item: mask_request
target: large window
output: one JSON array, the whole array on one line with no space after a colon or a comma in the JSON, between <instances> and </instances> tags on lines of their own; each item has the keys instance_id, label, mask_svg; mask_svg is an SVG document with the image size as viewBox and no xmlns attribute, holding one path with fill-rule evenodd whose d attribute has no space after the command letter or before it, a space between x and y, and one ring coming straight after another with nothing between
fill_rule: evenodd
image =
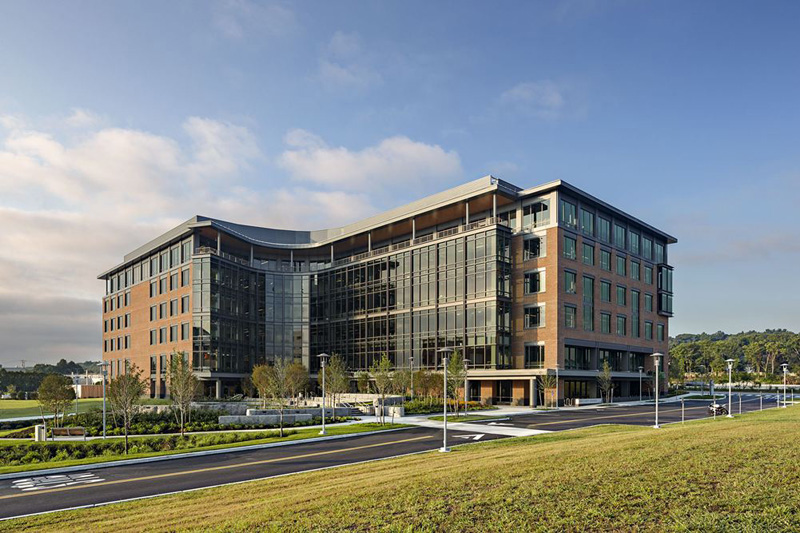
<instances>
[{"instance_id":1,"label":"large window","mask_svg":"<svg viewBox=\"0 0 800 533\"><path fill-rule=\"evenodd\" d=\"M649 293L645 293L644 298L644 307L645 311L652 312L653 310L653 295Z\"/></svg>"},{"instance_id":2,"label":"large window","mask_svg":"<svg viewBox=\"0 0 800 533\"><path fill-rule=\"evenodd\" d=\"M524 348L524 367L527 369L537 369L544 368L545 347L541 345L526 344Z\"/></svg>"},{"instance_id":3,"label":"large window","mask_svg":"<svg viewBox=\"0 0 800 533\"><path fill-rule=\"evenodd\" d=\"M609 303L611 302L611 282L601 280L600 285L601 292L600 293L601 297L601 301Z\"/></svg>"},{"instance_id":4,"label":"large window","mask_svg":"<svg viewBox=\"0 0 800 533\"><path fill-rule=\"evenodd\" d=\"M584 234L594 236L594 215L591 211L581 208L581 229Z\"/></svg>"},{"instance_id":5,"label":"large window","mask_svg":"<svg viewBox=\"0 0 800 533\"><path fill-rule=\"evenodd\" d=\"M561 214L560 223L565 226L575 229L577 228L577 216L576 205L566 200L561 199L560 204L560 210Z\"/></svg>"},{"instance_id":6,"label":"large window","mask_svg":"<svg viewBox=\"0 0 800 533\"><path fill-rule=\"evenodd\" d=\"M524 328L534 328L543 327L545 324L545 313L544 306L526 306L524 309Z\"/></svg>"},{"instance_id":7,"label":"large window","mask_svg":"<svg viewBox=\"0 0 800 533\"><path fill-rule=\"evenodd\" d=\"M624 226L615 223L614 228L614 244L617 248L624 249L626 244L626 230Z\"/></svg>"},{"instance_id":8,"label":"large window","mask_svg":"<svg viewBox=\"0 0 800 533\"><path fill-rule=\"evenodd\" d=\"M611 271L611 253L608 251L600 249L600 268L607 271Z\"/></svg>"},{"instance_id":9,"label":"large window","mask_svg":"<svg viewBox=\"0 0 800 533\"><path fill-rule=\"evenodd\" d=\"M617 335L622 336L626 336L627 324L627 320L625 316L617 315L616 324L616 329Z\"/></svg>"},{"instance_id":10,"label":"large window","mask_svg":"<svg viewBox=\"0 0 800 533\"><path fill-rule=\"evenodd\" d=\"M597 226L598 230L597 235L599 239L606 243L610 243L611 239L610 231L611 225L610 221L602 217L598 216L597 221Z\"/></svg>"},{"instance_id":11,"label":"large window","mask_svg":"<svg viewBox=\"0 0 800 533\"><path fill-rule=\"evenodd\" d=\"M594 246L587 243L583 243L582 248L582 260L584 264L590 265L594 265Z\"/></svg>"},{"instance_id":12,"label":"large window","mask_svg":"<svg viewBox=\"0 0 800 533\"><path fill-rule=\"evenodd\" d=\"M569 305L565 305L565 327L572 329L576 328L576 314L577 310L575 306Z\"/></svg>"},{"instance_id":13,"label":"large window","mask_svg":"<svg viewBox=\"0 0 800 533\"><path fill-rule=\"evenodd\" d=\"M630 271L631 279L636 280L640 280L640 263L637 261L633 261L633 259L630 263Z\"/></svg>"},{"instance_id":14,"label":"large window","mask_svg":"<svg viewBox=\"0 0 800 533\"><path fill-rule=\"evenodd\" d=\"M576 294L576 284L577 276L575 272L569 271L564 271L564 280L565 292L569 294Z\"/></svg>"},{"instance_id":15,"label":"large window","mask_svg":"<svg viewBox=\"0 0 800 533\"><path fill-rule=\"evenodd\" d=\"M626 257L618 255L616 257L616 273L621 276L626 276Z\"/></svg>"},{"instance_id":16,"label":"large window","mask_svg":"<svg viewBox=\"0 0 800 533\"><path fill-rule=\"evenodd\" d=\"M617 285L616 289L617 297L617 305L623 306L627 306L626 295L626 287Z\"/></svg>"},{"instance_id":17,"label":"large window","mask_svg":"<svg viewBox=\"0 0 800 533\"><path fill-rule=\"evenodd\" d=\"M657 323L657 340L662 343L665 339L665 328L664 324L659 323L658 325Z\"/></svg>"},{"instance_id":18,"label":"large window","mask_svg":"<svg viewBox=\"0 0 800 533\"><path fill-rule=\"evenodd\" d=\"M652 251L653 243L652 239L642 236L642 254L646 259L651 260L652 258Z\"/></svg>"},{"instance_id":19,"label":"large window","mask_svg":"<svg viewBox=\"0 0 800 533\"><path fill-rule=\"evenodd\" d=\"M631 253L639 255L640 247L639 243L640 241L640 236L637 232L629 231L629 249Z\"/></svg>"},{"instance_id":20,"label":"large window","mask_svg":"<svg viewBox=\"0 0 800 533\"><path fill-rule=\"evenodd\" d=\"M565 369L589 370L591 366L591 349L581 347L565 346Z\"/></svg>"},{"instance_id":21,"label":"large window","mask_svg":"<svg viewBox=\"0 0 800 533\"><path fill-rule=\"evenodd\" d=\"M660 264L665 262L665 248L663 244L659 243L655 243L654 247L655 253L655 262Z\"/></svg>"},{"instance_id":22,"label":"large window","mask_svg":"<svg viewBox=\"0 0 800 533\"><path fill-rule=\"evenodd\" d=\"M645 339L650 340L654 339L653 338L653 323L649 321L645 321L644 326L644 335Z\"/></svg>"},{"instance_id":23,"label":"large window","mask_svg":"<svg viewBox=\"0 0 800 533\"><path fill-rule=\"evenodd\" d=\"M544 271L534 271L524 273L524 286L525 294L533 294L542 292L544 288Z\"/></svg>"},{"instance_id":24,"label":"large window","mask_svg":"<svg viewBox=\"0 0 800 533\"><path fill-rule=\"evenodd\" d=\"M545 255L545 239L542 237L526 237L523 242L523 260L529 260L541 257Z\"/></svg>"},{"instance_id":25,"label":"large window","mask_svg":"<svg viewBox=\"0 0 800 533\"><path fill-rule=\"evenodd\" d=\"M576 254L577 242L575 238L565 235L564 238L564 257L571 259L576 259Z\"/></svg>"},{"instance_id":26,"label":"large window","mask_svg":"<svg viewBox=\"0 0 800 533\"><path fill-rule=\"evenodd\" d=\"M549 206L549 200L543 200L527 205L523 207L523 227L538 227L546 225L550 223Z\"/></svg>"},{"instance_id":27,"label":"large window","mask_svg":"<svg viewBox=\"0 0 800 533\"><path fill-rule=\"evenodd\" d=\"M605 334L611 334L611 315L608 313L601 313L601 332Z\"/></svg>"},{"instance_id":28,"label":"large window","mask_svg":"<svg viewBox=\"0 0 800 533\"><path fill-rule=\"evenodd\" d=\"M644 268L644 282L647 284L652 284L653 282L653 269L651 266L645 265Z\"/></svg>"}]
</instances>

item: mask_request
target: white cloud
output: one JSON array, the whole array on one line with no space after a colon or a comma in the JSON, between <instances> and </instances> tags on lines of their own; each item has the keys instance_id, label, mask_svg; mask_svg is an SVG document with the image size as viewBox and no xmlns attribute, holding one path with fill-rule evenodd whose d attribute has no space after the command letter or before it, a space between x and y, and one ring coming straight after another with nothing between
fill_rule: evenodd
<instances>
[{"instance_id":1,"label":"white cloud","mask_svg":"<svg viewBox=\"0 0 800 533\"><path fill-rule=\"evenodd\" d=\"M69 116L65 120L66 124L75 128L85 128L99 125L103 122L103 118L93 112L79 108L75 108Z\"/></svg>"},{"instance_id":2,"label":"white cloud","mask_svg":"<svg viewBox=\"0 0 800 533\"><path fill-rule=\"evenodd\" d=\"M289 172L293 179L334 187L355 190L377 189L382 187L397 188L437 180L459 177L463 174L459 156L456 151L446 151L438 145L430 145L401 136L386 138L376 145L355 152L343 147L330 147L319 137L304 130L291 130L286 136L286 142L290 148L279 157L279 164Z\"/></svg>"},{"instance_id":3,"label":"white cloud","mask_svg":"<svg viewBox=\"0 0 800 533\"><path fill-rule=\"evenodd\" d=\"M550 80L543 80L520 83L502 93L499 98L499 105L513 109L517 112L545 119L556 119L563 113L566 102L563 87Z\"/></svg>"},{"instance_id":4,"label":"white cloud","mask_svg":"<svg viewBox=\"0 0 800 533\"><path fill-rule=\"evenodd\" d=\"M337 31L325 47L320 57L317 76L325 89L336 91L361 91L383 82L383 76L372 66L373 60L371 56L363 51L360 38L357 34Z\"/></svg>"},{"instance_id":5,"label":"white cloud","mask_svg":"<svg viewBox=\"0 0 800 533\"><path fill-rule=\"evenodd\" d=\"M0 227L5 228L0 234L0 317L17 316L14 320L0 319L0 362L20 358L53 361L68 355L81 360L99 358L100 305L103 287L96 274L120 262L125 254L197 213L242 223L287 228L317 229L346 223L375 213L366 196L337 190L318 191L292 186L256 187L248 185L253 166L264 158L252 133L245 127L207 118L191 117L182 125L187 139L176 139L143 131L110 127L86 130L80 138L65 140L50 131L15 128L32 122L24 118L6 123L11 126L4 134L0 129ZM20 328L25 308L34 313L51 305L46 325ZM309 147L311 136L300 144Z\"/></svg>"},{"instance_id":6,"label":"white cloud","mask_svg":"<svg viewBox=\"0 0 800 533\"><path fill-rule=\"evenodd\" d=\"M268 36L281 36L294 32L297 28L297 22L293 11L277 3L256 2L248 0L224 0L216 3L213 15L213 24L225 37L235 40L243 40L249 37Z\"/></svg>"}]
</instances>

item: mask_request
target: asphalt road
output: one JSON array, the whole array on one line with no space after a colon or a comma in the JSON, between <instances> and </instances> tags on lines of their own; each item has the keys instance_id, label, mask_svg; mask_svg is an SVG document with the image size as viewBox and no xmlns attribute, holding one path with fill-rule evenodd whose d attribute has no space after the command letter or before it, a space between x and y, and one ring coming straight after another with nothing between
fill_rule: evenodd
<instances>
[{"instance_id":1,"label":"asphalt road","mask_svg":"<svg viewBox=\"0 0 800 533\"><path fill-rule=\"evenodd\" d=\"M558 431L602 424L622 424L651 426L655 424L654 404L636 406L619 406L599 407L595 409L538 411L522 415L515 415L502 422L473 422L473 424L490 425L501 425L549 431ZM691 400L685 402L683 415L686 421L710 417L707 410L711 400ZM659 424L680 422L682 415L680 402L671 402L659 405ZM759 394L742 394L742 413L760 409ZM776 407L775 394L764 395L763 404L764 408ZM732 399L732 411L735 416L739 411L738 396L735 392ZM727 406L727 398L717 402Z\"/></svg>"},{"instance_id":2,"label":"asphalt road","mask_svg":"<svg viewBox=\"0 0 800 533\"><path fill-rule=\"evenodd\" d=\"M28 477L0 481L0 518L18 517L24 515L91 505L263 478L437 449L441 446L442 430L416 427L410 429L279 447L105 468L91 468L58 476ZM450 446L474 441L475 433L454 430L448 432ZM487 433L478 439L484 441L504 437Z\"/></svg>"}]
</instances>

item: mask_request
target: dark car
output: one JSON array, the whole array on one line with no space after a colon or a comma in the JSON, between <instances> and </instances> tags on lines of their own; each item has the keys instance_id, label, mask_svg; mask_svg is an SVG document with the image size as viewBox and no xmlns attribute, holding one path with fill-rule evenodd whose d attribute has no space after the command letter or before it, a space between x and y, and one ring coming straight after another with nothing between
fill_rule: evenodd
<instances>
[{"instance_id":1,"label":"dark car","mask_svg":"<svg viewBox=\"0 0 800 533\"><path fill-rule=\"evenodd\" d=\"M726 407L720 404L714 403L708 406L708 413L711 415L727 415L728 411Z\"/></svg>"}]
</instances>

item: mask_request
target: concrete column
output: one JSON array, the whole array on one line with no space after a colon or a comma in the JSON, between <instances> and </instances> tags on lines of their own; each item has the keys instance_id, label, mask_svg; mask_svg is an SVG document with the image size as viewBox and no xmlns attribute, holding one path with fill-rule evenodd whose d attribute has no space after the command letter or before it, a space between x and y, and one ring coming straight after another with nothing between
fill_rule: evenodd
<instances>
[{"instance_id":1,"label":"concrete column","mask_svg":"<svg viewBox=\"0 0 800 533\"><path fill-rule=\"evenodd\" d=\"M496 193L493 193L492 198L493 198L492 217L495 218L497 217L497 198Z\"/></svg>"},{"instance_id":2,"label":"concrete column","mask_svg":"<svg viewBox=\"0 0 800 533\"><path fill-rule=\"evenodd\" d=\"M293 250L290 250L290 272L293 272L294 270L294 269Z\"/></svg>"},{"instance_id":3,"label":"concrete column","mask_svg":"<svg viewBox=\"0 0 800 533\"><path fill-rule=\"evenodd\" d=\"M254 266L254 249L252 245L250 247L250 265L251 267Z\"/></svg>"},{"instance_id":4,"label":"concrete column","mask_svg":"<svg viewBox=\"0 0 800 533\"><path fill-rule=\"evenodd\" d=\"M530 405L533 409L537 406L538 390L538 385L536 377L530 379Z\"/></svg>"},{"instance_id":5,"label":"concrete column","mask_svg":"<svg viewBox=\"0 0 800 533\"><path fill-rule=\"evenodd\" d=\"M415 218L412 218L412 240L416 238L416 227Z\"/></svg>"},{"instance_id":6,"label":"concrete column","mask_svg":"<svg viewBox=\"0 0 800 533\"><path fill-rule=\"evenodd\" d=\"M372 251L371 232L372 231L368 232L368 252L370 252Z\"/></svg>"},{"instance_id":7,"label":"concrete column","mask_svg":"<svg viewBox=\"0 0 800 533\"><path fill-rule=\"evenodd\" d=\"M332 264L334 260L334 248L333 244L331 244L330 251L330 258Z\"/></svg>"},{"instance_id":8,"label":"concrete column","mask_svg":"<svg viewBox=\"0 0 800 533\"><path fill-rule=\"evenodd\" d=\"M217 379L216 382L216 399L222 399L223 391L222 383L221 379Z\"/></svg>"},{"instance_id":9,"label":"concrete column","mask_svg":"<svg viewBox=\"0 0 800 533\"><path fill-rule=\"evenodd\" d=\"M221 251L221 232L218 231L217 234L217 253L218 255Z\"/></svg>"},{"instance_id":10,"label":"concrete column","mask_svg":"<svg viewBox=\"0 0 800 533\"><path fill-rule=\"evenodd\" d=\"M469 225L470 221L469 204L468 200L465 204L465 224Z\"/></svg>"}]
</instances>

